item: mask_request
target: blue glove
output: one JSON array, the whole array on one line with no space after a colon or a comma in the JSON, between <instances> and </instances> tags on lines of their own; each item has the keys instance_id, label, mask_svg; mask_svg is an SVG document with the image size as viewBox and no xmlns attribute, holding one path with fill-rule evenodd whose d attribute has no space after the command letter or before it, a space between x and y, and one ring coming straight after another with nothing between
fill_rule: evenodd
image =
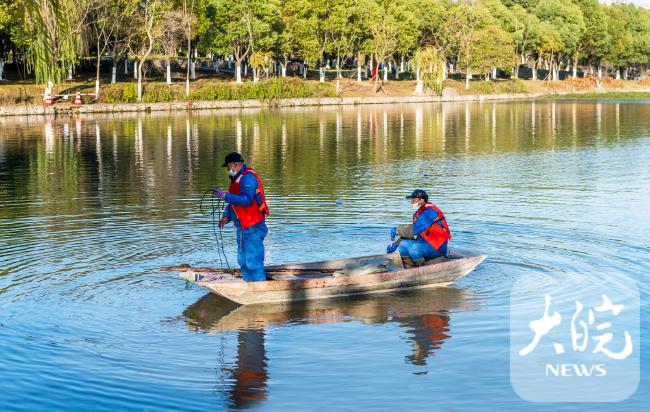
<instances>
[{"instance_id":1,"label":"blue glove","mask_svg":"<svg viewBox=\"0 0 650 412\"><path fill-rule=\"evenodd\" d=\"M397 242L392 242L394 243L389 244L386 250L386 253L391 253L395 252L398 248L398 246L399 246Z\"/></svg>"},{"instance_id":2,"label":"blue glove","mask_svg":"<svg viewBox=\"0 0 650 412\"><path fill-rule=\"evenodd\" d=\"M391 240L394 240L397 236L397 227L392 227L390 230L390 234Z\"/></svg>"},{"instance_id":3,"label":"blue glove","mask_svg":"<svg viewBox=\"0 0 650 412\"><path fill-rule=\"evenodd\" d=\"M214 195L215 196L223 200L224 199L225 199L226 192L225 192L220 189L215 187L216 188L212 188L212 192Z\"/></svg>"}]
</instances>

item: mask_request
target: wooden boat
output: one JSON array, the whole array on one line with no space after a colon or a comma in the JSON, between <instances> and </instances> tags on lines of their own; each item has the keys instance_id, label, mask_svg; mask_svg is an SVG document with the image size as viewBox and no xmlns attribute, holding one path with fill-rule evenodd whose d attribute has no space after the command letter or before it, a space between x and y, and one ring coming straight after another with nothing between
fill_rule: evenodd
<instances>
[{"instance_id":1,"label":"wooden boat","mask_svg":"<svg viewBox=\"0 0 650 412\"><path fill-rule=\"evenodd\" d=\"M246 282L236 276L239 270L228 270L212 268L195 268L185 265L174 267L165 267L160 270L180 272L181 277L239 304L249 304L287 302L384 292L399 289L408 289L441 286L447 286L468 274L485 259L485 255L456 251L456 253L427 261L424 265L410 268L403 268L399 253L386 254L297 264L289 264L269 266L265 268L269 280L261 282ZM380 258L390 259L398 268L377 273L356 274L336 277L335 273L348 265Z\"/></svg>"}]
</instances>

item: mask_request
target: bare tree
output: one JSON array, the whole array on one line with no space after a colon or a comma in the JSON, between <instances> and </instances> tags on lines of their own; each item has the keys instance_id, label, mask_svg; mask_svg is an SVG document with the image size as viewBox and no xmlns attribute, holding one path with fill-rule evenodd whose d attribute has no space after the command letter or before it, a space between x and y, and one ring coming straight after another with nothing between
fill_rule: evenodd
<instances>
[{"instance_id":1,"label":"bare tree","mask_svg":"<svg viewBox=\"0 0 650 412\"><path fill-rule=\"evenodd\" d=\"M185 31L187 42L187 63L186 84L186 88L185 93L188 97L190 93L190 77L193 63L191 57L191 50L192 28L195 21L194 11L195 7L195 0L183 0L183 22L185 27Z\"/></svg>"},{"instance_id":2,"label":"bare tree","mask_svg":"<svg viewBox=\"0 0 650 412\"><path fill-rule=\"evenodd\" d=\"M167 84L171 84L171 57L176 56L179 47L186 33L186 26L184 20L185 17L183 12L178 10L171 10L166 12L163 21L163 31L160 42L164 53L167 57L166 68L166 78Z\"/></svg>"},{"instance_id":3,"label":"bare tree","mask_svg":"<svg viewBox=\"0 0 650 412\"><path fill-rule=\"evenodd\" d=\"M160 0L144 0L139 6L137 18L140 24L141 30L138 34L137 39L130 44L131 53L136 56L137 60L136 70L137 72L137 100L141 101L143 92L142 81L144 73L144 65L147 59L153 50L155 43L161 36L163 32L162 27L162 16Z\"/></svg>"}]
</instances>

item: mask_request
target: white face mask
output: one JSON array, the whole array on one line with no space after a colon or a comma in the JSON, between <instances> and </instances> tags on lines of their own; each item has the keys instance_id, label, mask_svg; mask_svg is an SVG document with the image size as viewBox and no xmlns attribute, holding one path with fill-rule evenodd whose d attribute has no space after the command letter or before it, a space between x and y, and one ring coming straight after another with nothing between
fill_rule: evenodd
<instances>
[{"instance_id":1,"label":"white face mask","mask_svg":"<svg viewBox=\"0 0 650 412\"><path fill-rule=\"evenodd\" d=\"M232 170L228 170L228 173L230 177L234 177L238 174L237 173L233 168Z\"/></svg>"},{"instance_id":2,"label":"white face mask","mask_svg":"<svg viewBox=\"0 0 650 412\"><path fill-rule=\"evenodd\" d=\"M414 212L416 212L420 209L420 205L419 202L417 203L413 203L412 206Z\"/></svg>"}]
</instances>

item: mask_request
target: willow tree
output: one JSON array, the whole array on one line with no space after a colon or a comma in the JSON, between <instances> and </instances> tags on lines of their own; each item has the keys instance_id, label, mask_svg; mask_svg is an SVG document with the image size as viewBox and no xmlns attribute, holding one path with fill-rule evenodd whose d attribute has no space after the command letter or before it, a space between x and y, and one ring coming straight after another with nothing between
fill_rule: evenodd
<instances>
[{"instance_id":1,"label":"willow tree","mask_svg":"<svg viewBox=\"0 0 650 412\"><path fill-rule=\"evenodd\" d=\"M416 77L416 86L415 95L421 95L426 87L436 94L442 93L443 83L445 59L439 51L433 46L428 46L416 51L413 61L415 67Z\"/></svg>"},{"instance_id":2,"label":"willow tree","mask_svg":"<svg viewBox=\"0 0 650 412\"><path fill-rule=\"evenodd\" d=\"M85 47L83 32L89 10L89 0L23 0L26 22L31 28L33 39L31 43L28 58L29 67L34 71L37 83L47 84L46 93L51 91L52 85L61 81L68 71L72 71L77 62L82 51Z\"/></svg>"},{"instance_id":3,"label":"willow tree","mask_svg":"<svg viewBox=\"0 0 650 412\"><path fill-rule=\"evenodd\" d=\"M252 54L250 58L250 62L251 66L253 72L254 82L258 82L260 77L260 73L264 72L268 73L270 69L273 64L273 52L257 51Z\"/></svg>"}]
</instances>

